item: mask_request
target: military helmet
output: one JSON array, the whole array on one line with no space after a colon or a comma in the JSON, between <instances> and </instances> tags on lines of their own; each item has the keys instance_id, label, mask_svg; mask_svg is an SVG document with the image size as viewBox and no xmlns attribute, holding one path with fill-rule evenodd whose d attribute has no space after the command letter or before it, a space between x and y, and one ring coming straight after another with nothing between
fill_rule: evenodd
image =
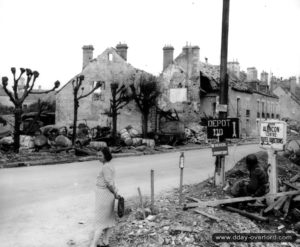
<instances>
[{"instance_id":1,"label":"military helmet","mask_svg":"<svg viewBox=\"0 0 300 247\"><path fill-rule=\"evenodd\" d=\"M257 165L258 163L258 162L257 158L255 154L250 154L246 157L246 161L247 167L251 167Z\"/></svg>"}]
</instances>

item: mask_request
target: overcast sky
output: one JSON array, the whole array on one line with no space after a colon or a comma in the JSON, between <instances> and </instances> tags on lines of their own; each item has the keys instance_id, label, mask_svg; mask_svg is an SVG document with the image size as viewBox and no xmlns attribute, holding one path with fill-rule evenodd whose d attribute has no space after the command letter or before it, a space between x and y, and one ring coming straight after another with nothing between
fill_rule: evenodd
<instances>
[{"instance_id":1,"label":"overcast sky","mask_svg":"<svg viewBox=\"0 0 300 247\"><path fill-rule=\"evenodd\" d=\"M60 80L62 85L82 70L82 45L94 45L94 57L100 54L108 47L115 47L120 41L128 43L128 62L136 67L158 75L162 69L162 49L165 44L172 44L175 49L174 56L176 57L187 42L200 47L200 61L207 57L209 63L220 64L222 0L0 0L0 28L1 32L0 59L0 76L11 76L10 67L28 67L41 73L36 85L40 85L44 88L49 88L55 80ZM228 60L237 59L240 63L241 69L245 70L249 67L255 66L260 74L263 69L268 72L272 71L275 76L287 78L291 76L300 76L300 0L230 0L230 16Z\"/></svg>"}]
</instances>

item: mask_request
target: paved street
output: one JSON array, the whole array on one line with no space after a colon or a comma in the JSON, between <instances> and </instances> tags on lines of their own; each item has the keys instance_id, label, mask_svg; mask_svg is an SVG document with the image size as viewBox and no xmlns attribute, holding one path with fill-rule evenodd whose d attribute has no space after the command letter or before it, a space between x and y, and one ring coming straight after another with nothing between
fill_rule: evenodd
<instances>
[{"instance_id":1,"label":"paved street","mask_svg":"<svg viewBox=\"0 0 300 247\"><path fill-rule=\"evenodd\" d=\"M72 239L80 246L86 246L92 226L92 220L94 205L94 195L93 190L100 163L96 161L89 162L44 166L4 169L0 169L0 242L2 247L67 246L68 241ZM177 187L179 183L179 170L178 165L179 153L167 153L163 154L121 158L115 159L115 166L117 174L116 182L120 193L126 197L137 196L137 187L141 188L143 194L149 194L150 184L150 170L155 169L155 193ZM185 151L185 157L184 184L200 182L213 174L214 162L210 149ZM229 149L230 154L226 160L226 169L230 169L238 160L250 153L260 151L257 144L253 145L234 146Z\"/></svg>"}]
</instances>

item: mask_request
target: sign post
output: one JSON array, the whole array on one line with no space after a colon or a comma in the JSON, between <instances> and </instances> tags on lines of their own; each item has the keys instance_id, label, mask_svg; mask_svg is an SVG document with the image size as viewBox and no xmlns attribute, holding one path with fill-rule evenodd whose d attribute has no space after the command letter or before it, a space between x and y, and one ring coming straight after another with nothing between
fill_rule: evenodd
<instances>
[{"instance_id":1,"label":"sign post","mask_svg":"<svg viewBox=\"0 0 300 247\"><path fill-rule=\"evenodd\" d=\"M270 121L262 121L260 129L260 146L263 148L267 148L268 154L268 171L269 183L270 189L269 194L274 194L278 192L277 179L277 172L276 155L277 151L284 149L284 145L286 144L286 140L287 130L286 122L280 121L268 120ZM274 202L274 198L270 197L268 203L269 204Z\"/></svg>"},{"instance_id":2,"label":"sign post","mask_svg":"<svg viewBox=\"0 0 300 247\"><path fill-rule=\"evenodd\" d=\"M212 150L213 156L216 156L215 167L215 186L221 186L225 185L225 155L228 155L228 147L225 141L227 139L235 139L239 138L239 118L221 118L219 119L212 119L208 120L207 127L207 139L217 139L218 142L212 144Z\"/></svg>"},{"instance_id":3,"label":"sign post","mask_svg":"<svg viewBox=\"0 0 300 247\"><path fill-rule=\"evenodd\" d=\"M183 177L184 161L184 152L181 152L181 154L179 160L180 176L180 180L179 195L179 205L183 204L182 203L182 191L183 181Z\"/></svg>"},{"instance_id":4,"label":"sign post","mask_svg":"<svg viewBox=\"0 0 300 247\"><path fill-rule=\"evenodd\" d=\"M218 109L219 113L219 118L227 119L228 103L228 83L227 64L228 42L229 18L229 12L230 0L223 0L222 21L221 49L220 73L220 85L219 83L220 88L219 101ZM215 171L215 185L219 186L223 186L225 183L225 179L224 175L222 176L223 173L218 174L218 169L216 166ZM225 162L225 156L216 156L216 164L217 163L221 163L221 170L225 170L224 166ZM219 132L219 141L224 142L227 138ZM217 161L219 159L221 161Z\"/></svg>"}]
</instances>

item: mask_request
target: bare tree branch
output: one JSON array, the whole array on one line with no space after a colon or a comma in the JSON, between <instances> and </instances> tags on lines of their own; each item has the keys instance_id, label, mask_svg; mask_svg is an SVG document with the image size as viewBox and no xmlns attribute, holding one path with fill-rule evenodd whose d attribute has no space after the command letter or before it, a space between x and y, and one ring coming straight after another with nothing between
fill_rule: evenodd
<instances>
[{"instance_id":1,"label":"bare tree branch","mask_svg":"<svg viewBox=\"0 0 300 247\"><path fill-rule=\"evenodd\" d=\"M53 91L59 87L60 83L59 81L56 81L54 87L51 89L41 92L32 92L32 91L28 93L31 94L46 94Z\"/></svg>"},{"instance_id":2,"label":"bare tree branch","mask_svg":"<svg viewBox=\"0 0 300 247\"><path fill-rule=\"evenodd\" d=\"M95 87L88 93L79 97L78 96L78 100L79 100L88 96L94 92L96 90L101 87L101 86L103 82L98 81Z\"/></svg>"},{"instance_id":3,"label":"bare tree branch","mask_svg":"<svg viewBox=\"0 0 300 247\"><path fill-rule=\"evenodd\" d=\"M14 97L13 98L13 93L7 89L8 78L6 77L2 77L2 82L3 88L6 93L9 97L13 104L16 105L16 101Z\"/></svg>"}]
</instances>

